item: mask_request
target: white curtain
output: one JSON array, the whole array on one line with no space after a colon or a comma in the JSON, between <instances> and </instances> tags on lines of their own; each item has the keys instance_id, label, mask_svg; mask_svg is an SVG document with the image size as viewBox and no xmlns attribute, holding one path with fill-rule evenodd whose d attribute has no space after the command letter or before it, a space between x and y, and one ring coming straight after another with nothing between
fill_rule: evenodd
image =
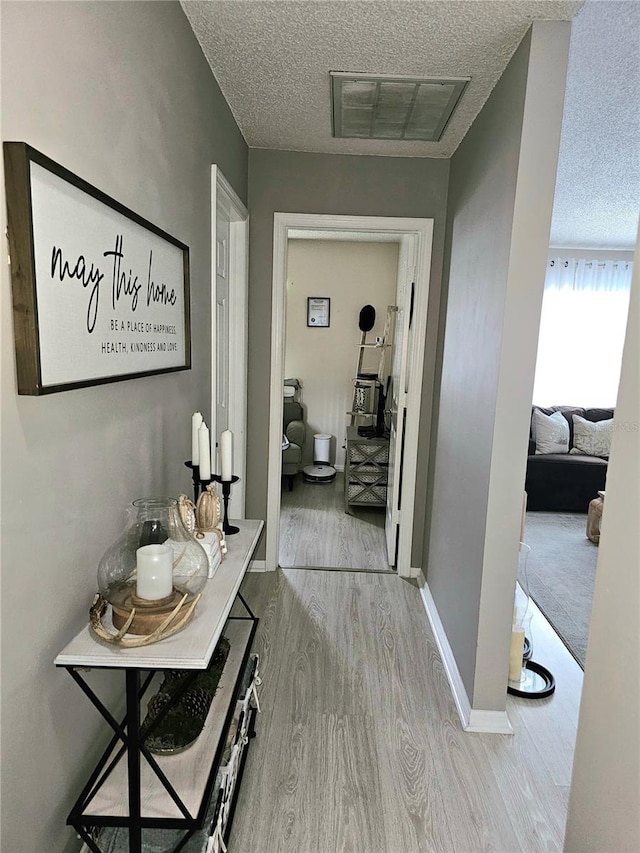
<instances>
[{"instance_id":1,"label":"white curtain","mask_svg":"<svg viewBox=\"0 0 640 853\"><path fill-rule=\"evenodd\" d=\"M569 405L588 407L614 407L616 400L628 310L632 268L632 262L553 258L548 262L540 328L533 403L540 406Z\"/></svg>"}]
</instances>

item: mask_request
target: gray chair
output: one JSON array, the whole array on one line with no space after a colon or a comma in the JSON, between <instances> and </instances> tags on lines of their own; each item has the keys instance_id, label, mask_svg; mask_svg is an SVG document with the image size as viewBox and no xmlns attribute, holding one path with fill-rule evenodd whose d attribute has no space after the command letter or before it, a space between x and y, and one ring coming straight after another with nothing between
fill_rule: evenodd
<instances>
[{"instance_id":1,"label":"gray chair","mask_svg":"<svg viewBox=\"0 0 640 853\"><path fill-rule=\"evenodd\" d=\"M306 435L306 427L303 417L303 410L301 404L295 401L285 401L283 408L283 433L289 443L287 447L283 449L282 468L282 476L288 477L289 492L293 489L294 479L301 467L302 453Z\"/></svg>"}]
</instances>

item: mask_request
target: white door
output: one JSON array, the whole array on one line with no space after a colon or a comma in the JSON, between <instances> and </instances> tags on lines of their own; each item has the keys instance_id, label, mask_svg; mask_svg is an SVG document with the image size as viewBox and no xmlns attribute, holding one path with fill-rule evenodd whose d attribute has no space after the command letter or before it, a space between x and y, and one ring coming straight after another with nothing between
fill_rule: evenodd
<instances>
[{"instance_id":1,"label":"white door","mask_svg":"<svg viewBox=\"0 0 640 853\"><path fill-rule=\"evenodd\" d=\"M212 370L211 415L213 459L216 471L220 471L218 443L220 432L229 428L233 433L233 473L240 478L231 491L229 510L230 518L244 518L245 499L247 344L247 270L248 214L244 206L215 164L212 168L212 309Z\"/></svg>"},{"instance_id":2,"label":"white door","mask_svg":"<svg viewBox=\"0 0 640 853\"><path fill-rule=\"evenodd\" d=\"M216 313L215 322L216 336L215 340L216 352L215 402L216 414L215 424L216 434L216 441L221 432L229 428L229 391L230 387L229 370L229 354L230 350L229 331L229 254L230 222L228 213L218 205L216 219ZM218 453L216 453L217 471L220 471Z\"/></svg>"},{"instance_id":3,"label":"white door","mask_svg":"<svg viewBox=\"0 0 640 853\"><path fill-rule=\"evenodd\" d=\"M392 364L388 382L386 408L390 430L385 531L389 566L397 565L397 547L401 510L400 504L406 423L407 399L408 388L414 290L415 260L415 241L408 238L403 240L400 247L396 303L397 307Z\"/></svg>"}]
</instances>

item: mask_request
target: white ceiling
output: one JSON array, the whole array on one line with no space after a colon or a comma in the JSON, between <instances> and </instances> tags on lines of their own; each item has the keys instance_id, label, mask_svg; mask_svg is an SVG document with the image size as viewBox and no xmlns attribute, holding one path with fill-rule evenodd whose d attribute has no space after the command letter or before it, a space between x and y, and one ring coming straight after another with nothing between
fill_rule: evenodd
<instances>
[{"instance_id":1,"label":"white ceiling","mask_svg":"<svg viewBox=\"0 0 640 853\"><path fill-rule=\"evenodd\" d=\"M422 157L451 157L492 90L533 19L570 20L583 6L582 0L330 0L183 0L182 6L249 147L312 152ZM638 46L640 4L634 0L587 0L586 7L575 19L552 238L552 245L628 248L634 246L640 179L637 162ZM422 76L471 76L471 80L439 143L340 139L331 137L330 70ZM617 89L609 83L613 67ZM582 81L589 80L587 93Z\"/></svg>"}]
</instances>

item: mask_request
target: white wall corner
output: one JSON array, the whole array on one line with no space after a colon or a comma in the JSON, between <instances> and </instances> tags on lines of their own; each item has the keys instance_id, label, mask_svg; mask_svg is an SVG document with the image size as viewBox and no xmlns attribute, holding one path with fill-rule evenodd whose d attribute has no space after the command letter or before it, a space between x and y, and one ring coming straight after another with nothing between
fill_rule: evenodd
<instances>
[{"instance_id":1,"label":"white wall corner","mask_svg":"<svg viewBox=\"0 0 640 853\"><path fill-rule=\"evenodd\" d=\"M513 734L513 729L505 711L491 711L472 708L447 636L434 600L422 571L418 569L417 578L420 592L441 658L457 711L464 731L501 734Z\"/></svg>"}]
</instances>

